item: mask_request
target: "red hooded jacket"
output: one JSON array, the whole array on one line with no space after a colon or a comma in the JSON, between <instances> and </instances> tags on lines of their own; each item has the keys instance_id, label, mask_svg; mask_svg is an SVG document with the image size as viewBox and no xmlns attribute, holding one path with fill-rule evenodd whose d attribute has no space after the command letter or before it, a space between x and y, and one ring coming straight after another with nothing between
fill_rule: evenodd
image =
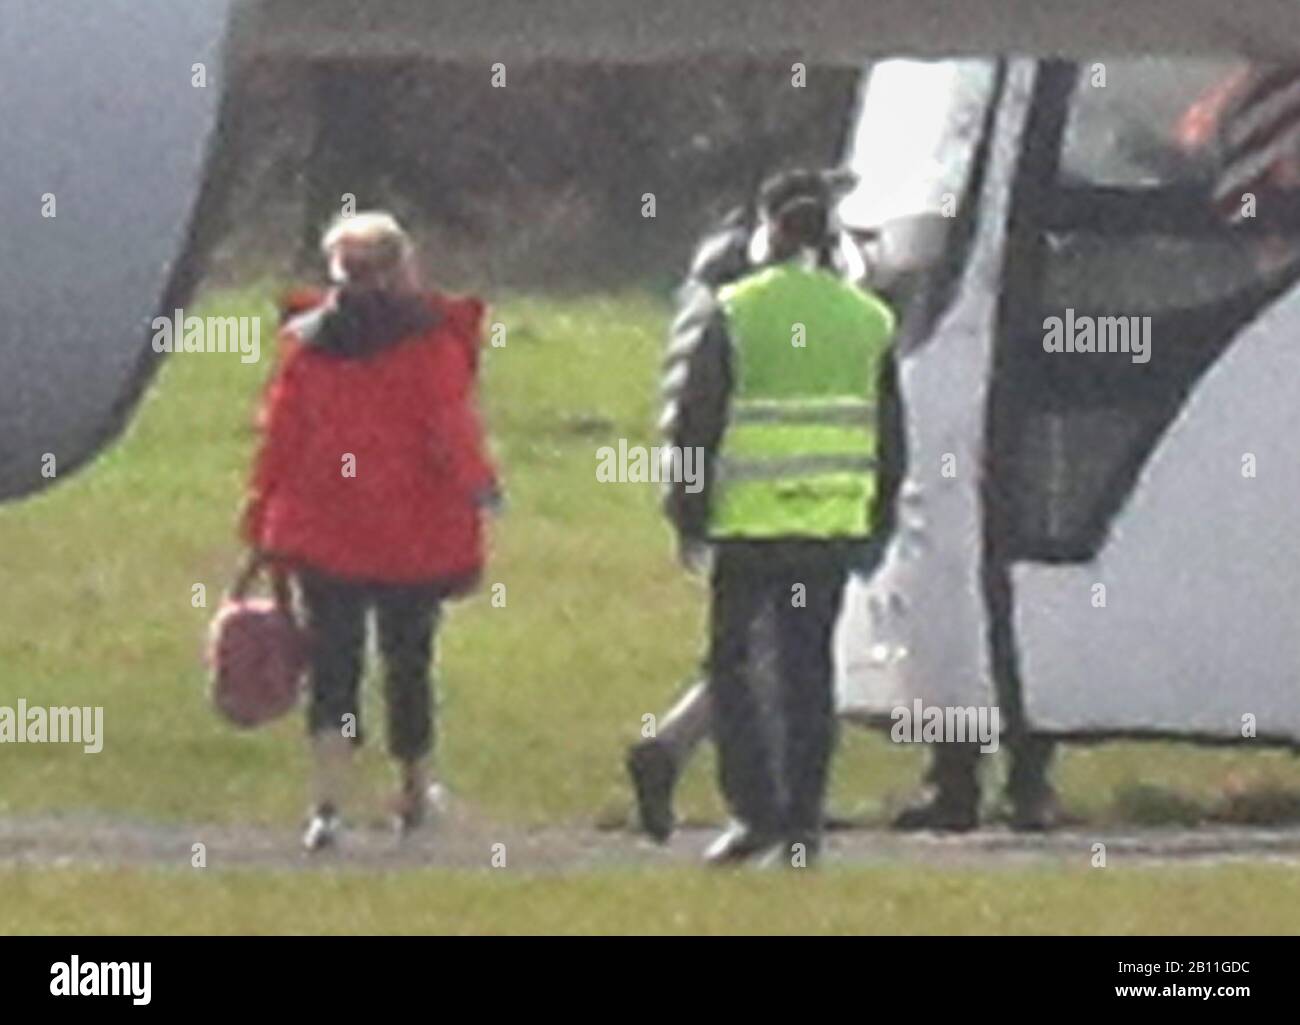
<instances>
[{"instance_id":1,"label":"red hooded jacket","mask_svg":"<svg viewBox=\"0 0 1300 1025\"><path fill-rule=\"evenodd\" d=\"M484 560L481 501L497 487L476 408L475 384L484 307L480 301L429 294L414 297L343 292L297 296L288 303L279 365L265 395L260 421L263 438L255 465L243 530L247 541L290 568L312 568L343 578L384 583L468 583L479 574Z\"/></svg>"}]
</instances>

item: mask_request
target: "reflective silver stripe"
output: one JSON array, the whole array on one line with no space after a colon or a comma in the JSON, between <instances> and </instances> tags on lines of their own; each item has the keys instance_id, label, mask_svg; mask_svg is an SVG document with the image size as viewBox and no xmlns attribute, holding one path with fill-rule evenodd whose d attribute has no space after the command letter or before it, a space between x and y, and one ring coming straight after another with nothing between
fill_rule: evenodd
<instances>
[{"instance_id":1,"label":"reflective silver stripe","mask_svg":"<svg viewBox=\"0 0 1300 1025\"><path fill-rule=\"evenodd\" d=\"M832 403L822 402L816 403L742 400L736 404L732 414L732 422L739 424L766 423L797 424L835 424L856 425L871 424L876 414L876 406L865 401L853 400Z\"/></svg>"},{"instance_id":2,"label":"reflective silver stripe","mask_svg":"<svg viewBox=\"0 0 1300 1025\"><path fill-rule=\"evenodd\" d=\"M856 473L867 474L873 471L877 465L877 460L866 456L832 454L761 458L743 458L723 457L719 460L718 473L720 480L724 482L758 481L817 476L834 473Z\"/></svg>"}]
</instances>

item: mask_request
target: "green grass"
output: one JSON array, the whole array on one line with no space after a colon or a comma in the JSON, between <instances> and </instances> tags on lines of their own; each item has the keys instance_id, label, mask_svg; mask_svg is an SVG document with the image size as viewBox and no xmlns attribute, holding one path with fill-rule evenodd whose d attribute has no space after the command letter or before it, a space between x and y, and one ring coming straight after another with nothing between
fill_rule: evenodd
<instances>
[{"instance_id":1,"label":"green grass","mask_svg":"<svg viewBox=\"0 0 1300 1025\"><path fill-rule=\"evenodd\" d=\"M1274 865L1130 869L928 872L906 867L719 875L700 871L609 872L562 878L507 873L411 871L391 875L161 872L56 870L0 871L0 886L12 897L0 905L0 930L26 933L117 934L148 930L168 934L590 934L993 934L1295 933L1300 895L1300 872Z\"/></svg>"},{"instance_id":2,"label":"green grass","mask_svg":"<svg viewBox=\"0 0 1300 1025\"><path fill-rule=\"evenodd\" d=\"M491 816L528 823L621 820L628 806L620 755L647 712L661 712L695 665L702 635L703 587L678 571L658 509L655 485L601 485L595 478L595 450L620 438L653 445L657 367L669 310L664 300L640 292L575 299L509 298L494 315L508 326L505 347L487 351L485 399L511 503L497 530L486 584L506 584L506 608L493 608L486 590L454 608L442 634L441 767L456 793ZM88 469L40 496L0 510L0 561L8 586L0 590L0 703L104 705L105 749L94 757L60 744L0 747L0 813L93 810L171 820L286 822L302 812L305 763L297 718L248 735L224 727L207 705L200 657L207 621L238 557L234 526L253 440L251 420L271 349L264 338L264 360L251 367L222 354L170 358L126 437ZM1254 788L1283 795L1268 806L1286 807L1300 774L1289 755L1160 744L1117 744L1067 751L1055 773L1070 809L1101 821L1154 805L1167 789L1180 816L1187 802L1208 810ZM837 761L832 802L840 812L876 816L915 784L923 767L919 751L889 744L881 735L849 730ZM680 808L688 819L713 819L720 813L707 754L688 777ZM618 890L634 905L671 884L621 878L545 884L560 894ZM206 312L271 315L268 286L209 297ZM832 875L817 885L825 900L807 912L840 928L859 919L834 907L835 880L865 895L872 879ZM58 886L94 888L93 877L57 874L37 879L35 900L53 900ZM349 881L330 885L374 888L375 899L396 901L413 881ZM235 890L280 887L268 878L214 876L231 902ZM384 785L382 751L372 743L364 764L370 786ZM207 609L190 604L196 583L207 586ZM772 915L770 929L814 920ZM898 886L955 887L942 877ZM195 882L173 879L162 889L183 891ZM1139 800L1112 802L1140 785ZM1083 880L1061 877L1062 895ZM1008 896L1035 922L1025 898ZM613 928L603 909L590 922ZM706 927L724 920L699 909ZM1254 878L1236 869L1225 880Z\"/></svg>"}]
</instances>

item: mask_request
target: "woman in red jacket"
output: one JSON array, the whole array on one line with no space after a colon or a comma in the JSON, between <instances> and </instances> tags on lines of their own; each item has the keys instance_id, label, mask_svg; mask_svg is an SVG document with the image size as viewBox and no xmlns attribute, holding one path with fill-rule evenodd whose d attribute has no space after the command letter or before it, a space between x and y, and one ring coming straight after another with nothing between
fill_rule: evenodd
<instances>
[{"instance_id":1,"label":"woman in red jacket","mask_svg":"<svg viewBox=\"0 0 1300 1025\"><path fill-rule=\"evenodd\" d=\"M398 828L408 830L422 821L428 796L427 761L433 745L433 702L429 674L440 602L471 587L484 565L482 510L496 506L498 490L476 410L475 387L483 303L418 290L410 243L394 218L376 212L343 219L326 234L323 246L338 288L296 304L282 328L282 360L267 392L262 417L263 436L245 519L245 534L257 557L295 574L311 643L308 722L314 757L314 803L304 842L313 851L333 842L339 823L340 795L352 748L361 739L359 695L367 612L373 608L384 662L388 745L400 768Z\"/></svg>"}]
</instances>

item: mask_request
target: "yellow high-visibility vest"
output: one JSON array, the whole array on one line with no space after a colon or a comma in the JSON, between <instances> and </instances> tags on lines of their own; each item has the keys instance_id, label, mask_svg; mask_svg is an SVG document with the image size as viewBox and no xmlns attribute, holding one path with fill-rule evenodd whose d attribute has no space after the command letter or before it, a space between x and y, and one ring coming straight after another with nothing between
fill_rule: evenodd
<instances>
[{"instance_id":1,"label":"yellow high-visibility vest","mask_svg":"<svg viewBox=\"0 0 1300 1025\"><path fill-rule=\"evenodd\" d=\"M710 512L710 536L715 539L850 538L868 536L877 484L876 389L882 360L887 356L896 323L892 310L880 299L826 272L784 263L756 273L719 292L733 346L733 386L730 421L718 453Z\"/></svg>"}]
</instances>

